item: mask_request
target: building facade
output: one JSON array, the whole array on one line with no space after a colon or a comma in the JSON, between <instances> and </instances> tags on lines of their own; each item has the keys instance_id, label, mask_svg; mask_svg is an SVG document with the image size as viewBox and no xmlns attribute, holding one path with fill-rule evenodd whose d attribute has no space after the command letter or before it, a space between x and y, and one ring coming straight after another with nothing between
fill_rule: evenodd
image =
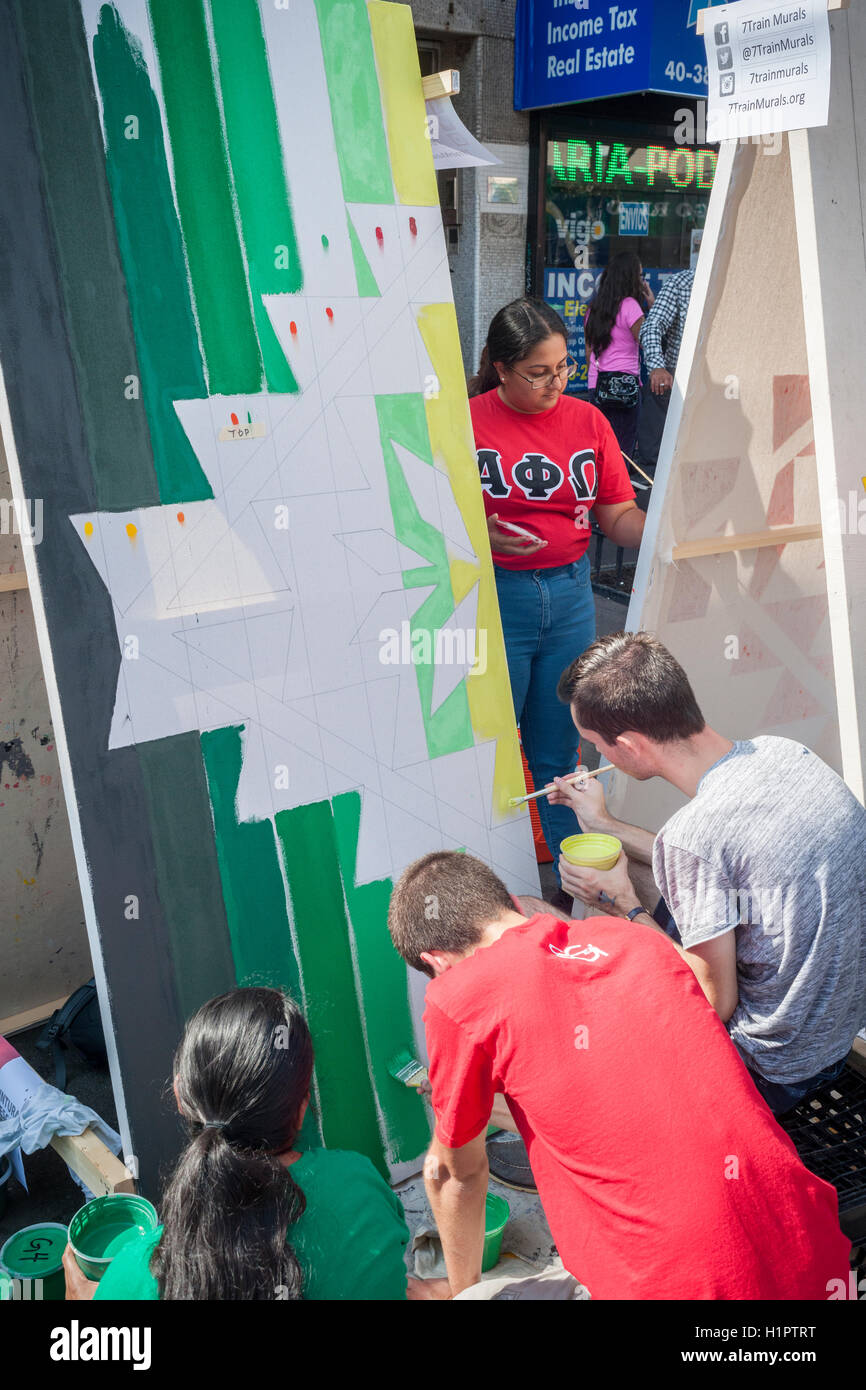
<instances>
[{"instance_id":1,"label":"building facade","mask_svg":"<svg viewBox=\"0 0 866 1390\"><path fill-rule=\"evenodd\" d=\"M467 374L476 369L489 321L501 305L525 292L547 299L564 318L581 373L570 390L586 390L582 322L598 277L612 254L629 247L640 255L651 288L656 292L666 277L696 262L717 154L703 137L706 71L694 0L643 0L636 10L598 0L413 0L412 6L423 73L458 68L462 87L452 104L466 126L502 164L439 174L456 307ZM497 201L508 184L509 203Z\"/></svg>"}]
</instances>

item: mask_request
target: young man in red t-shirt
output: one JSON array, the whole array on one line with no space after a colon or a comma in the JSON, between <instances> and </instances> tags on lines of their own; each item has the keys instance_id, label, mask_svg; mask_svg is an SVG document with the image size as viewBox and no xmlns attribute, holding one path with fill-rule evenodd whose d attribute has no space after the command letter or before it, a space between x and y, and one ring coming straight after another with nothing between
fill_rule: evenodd
<instances>
[{"instance_id":1,"label":"young man in red t-shirt","mask_svg":"<svg viewBox=\"0 0 866 1390\"><path fill-rule=\"evenodd\" d=\"M392 940L408 963L432 976L424 1015L436 1129L424 1173L450 1280L440 1296L453 1297L480 1279L488 1172L484 1137L495 1095L502 1092L525 1143L544 1209L564 1267L598 1299L826 1299L834 1279L847 1279L850 1244L839 1228L836 1191L806 1169L754 1086L719 1018L671 941L649 928L608 917L574 921L545 913L528 918L516 910L505 886L483 863L460 852L436 852L409 866L394 889L388 918Z\"/></svg>"}]
</instances>

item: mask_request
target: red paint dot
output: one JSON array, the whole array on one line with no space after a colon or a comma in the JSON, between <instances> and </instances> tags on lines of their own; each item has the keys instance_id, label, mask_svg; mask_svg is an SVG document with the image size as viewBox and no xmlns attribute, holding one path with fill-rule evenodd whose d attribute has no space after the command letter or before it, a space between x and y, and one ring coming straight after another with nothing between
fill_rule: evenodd
<instances>
[{"instance_id":1,"label":"red paint dot","mask_svg":"<svg viewBox=\"0 0 866 1390\"><path fill-rule=\"evenodd\" d=\"M413 236L417 235L417 223L415 217L409 217L409 224L410 232Z\"/></svg>"},{"instance_id":2,"label":"red paint dot","mask_svg":"<svg viewBox=\"0 0 866 1390\"><path fill-rule=\"evenodd\" d=\"M375 229L375 236L377 241L380 245L383 244L384 238L382 227L378 226Z\"/></svg>"},{"instance_id":3,"label":"red paint dot","mask_svg":"<svg viewBox=\"0 0 866 1390\"><path fill-rule=\"evenodd\" d=\"M234 426L237 426L239 423L239 419L237 415L233 411L230 416L231 421Z\"/></svg>"},{"instance_id":4,"label":"red paint dot","mask_svg":"<svg viewBox=\"0 0 866 1390\"><path fill-rule=\"evenodd\" d=\"M290 321L290 333L293 337L297 335L297 326L295 321Z\"/></svg>"},{"instance_id":5,"label":"red paint dot","mask_svg":"<svg viewBox=\"0 0 866 1390\"><path fill-rule=\"evenodd\" d=\"M177 513L177 519L180 524L183 525L185 521L185 514L181 511Z\"/></svg>"},{"instance_id":6,"label":"red paint dot","mask_svg":"<svg viewBox=\"0 0 866 1390\"><path fill-rule=\"evenodd\" d=\"M51 744L47 745L47 751L53 751L54 747L55 746Z\"/></svg>"},{"instance_id":7,"label":"red paint dot","mask_svg":"<svg viewBox=\"0 0 866 1390\"><path fill-rule=\"evenodd\" d=\"M334 315L333 309L327 306L325 311L329 321L333 321Z\"/></svg>"}]
</instances>

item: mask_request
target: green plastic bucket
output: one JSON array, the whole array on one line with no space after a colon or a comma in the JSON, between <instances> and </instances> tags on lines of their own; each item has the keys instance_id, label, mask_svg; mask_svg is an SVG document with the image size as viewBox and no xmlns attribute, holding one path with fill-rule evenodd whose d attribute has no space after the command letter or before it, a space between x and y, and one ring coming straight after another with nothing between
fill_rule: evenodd
<instances>
[{"instance_id":1,"label":"green plastic bucket","mask_svg":"<svg viewBox=\"0 0 866 1390\"><path fill-rule=\"evenodd\" d=\"M486 1197L484 1246L482 1262L482 1272L486 1272L494 1267L499 1261L504 1230L510 1215L509 1203L502 1197L489 1192Z\"/></svg>"},{"instance_id":2,"label":"green plastic bucket","mask_svg":"<svg viewBox=\"0 0 866 1390\"><path fill-rule=\"evenodd\" d=\"M11 1161L7 1153L0 1158L0 1217L2 1217L6 1210L8 1197L8 1183L12 1173L12 1168Z\"/></svg>"},{"instance_id":3,"label":"green plastic bucket","mask_svg":"<svg viewBox=\"0 0 866 1390\"><path fill-rule=\"evenodd\" d=\"M155 1230L159 1223L157 1212L150 1202L139 1196L123 1194L112 1194L93 1199L80 1209L73 1217L69 1227L69 1241L80 1269L89 1279L99 1281L116 1254L139 1235Z\"/></svg>"},{"instance_id":4,"label":"green plastic bucket","mask_svg":"<svg viewBox=\"0 0 866 1390\"><path fill-rule=\"evenodd\" d=\"M40 1299L58 1301L65 1299L65 1277L62 1265L62 1257L68 1241L68 1228L60 1223L47 1222L28 1226L9 1237L0 1250L0 1276L4 1276L2 1292L3 1298ZM18 1280L18 1288L10 1289L5 1279Z\"/></svg>"}]
</instances>

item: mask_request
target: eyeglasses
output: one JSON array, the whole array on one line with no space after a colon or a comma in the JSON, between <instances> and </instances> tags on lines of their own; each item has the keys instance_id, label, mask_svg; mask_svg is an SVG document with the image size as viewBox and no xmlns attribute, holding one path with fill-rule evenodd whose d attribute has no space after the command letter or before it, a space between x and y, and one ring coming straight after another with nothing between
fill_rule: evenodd
<instances>
[{"instance_id":1,"label":"eyeglasses","mask_svg":"<svg viewBox=\"0 0 866 1390\"><path fill-rule=\"evenodd\" d=\"M512 368L507 368L528 383L533 390L545 388L551 386L555 380L561 379L564 374L569 381L576 380L578 372L578 362L569 354L564 366L541 376L533 378L528 377Z\"/></svg>"}]
</instances>

